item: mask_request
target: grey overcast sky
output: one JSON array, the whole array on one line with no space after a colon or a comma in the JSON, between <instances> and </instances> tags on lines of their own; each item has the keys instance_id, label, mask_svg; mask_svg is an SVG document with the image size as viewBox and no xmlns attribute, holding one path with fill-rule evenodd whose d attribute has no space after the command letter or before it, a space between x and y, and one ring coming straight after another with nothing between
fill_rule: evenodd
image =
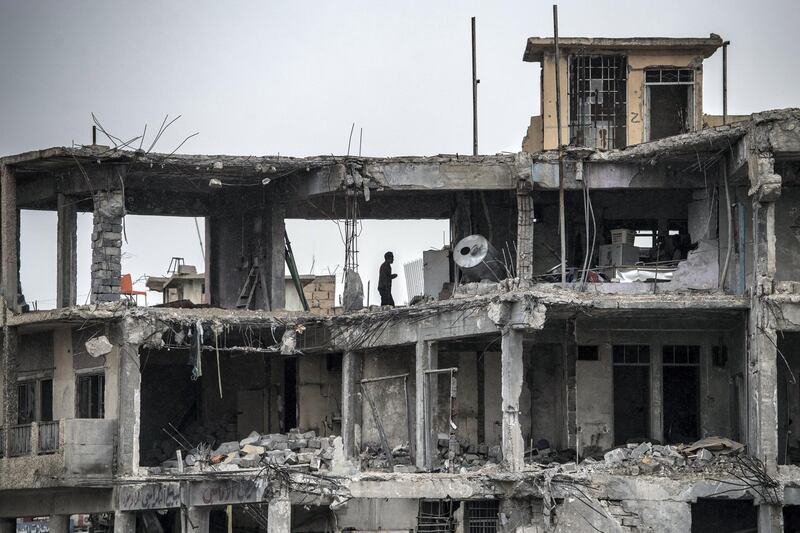
<instances>
[{"instance_id":1,"label":"grey overcast sky","mask_svg":"<svg viewBox=\"0 0 800 533\"><path fill-rule=\"evenodd\" d=\"M0 156L45 147L89 142L92 111L115 136L130 138L139 134L146 123L152 133L166 114L182 116L155 147L171 151L188 133L201 132L180 149L183 153L312 155L345 153L351 123L364 130L363 155L372 156L471 152L470 17L477 16L480 152L518 151L530 116L539 113L539 66L521 62L526 37L552 35L551 2L533 1L274 2L210 1L0 1ZM729 112L735 114L800 105L797 33L800 5L796 0L633 1L565 0L559 2L560 33L564 36L707 36L714 31L729 40ZM173 254L202 264L194 220L130 217L122 269L135 276L163 274ZM395 250L397 267L420 256L423 249L441 246L445 222L421 221L413 223L364 221L361 248L361 276L372 281L374 303L377 268L387 245ZM55 213L24 212L22 217L23 291L46 308L55 296ZM332 222L288 223L301 272L324 273L342 263L343 247ZM721 114L721 52L705 63L704 98L706 113ZM90 214L80 216L79 294L86 295L88 283ZM398 303L406 298L402 282L394 291Z\"/></svg>"}]
</instances>

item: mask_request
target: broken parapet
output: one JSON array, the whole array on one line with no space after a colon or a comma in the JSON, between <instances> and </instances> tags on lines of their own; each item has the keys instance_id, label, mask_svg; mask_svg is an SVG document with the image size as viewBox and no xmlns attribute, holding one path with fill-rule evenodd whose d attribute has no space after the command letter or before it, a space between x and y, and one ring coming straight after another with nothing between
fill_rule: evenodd
<instances>
[{"instance_id":1,"label":"broken parapet","mask_svg":"<svg viewBox=\"0 0 800 533\"><path fill-rule=\"evenodd\" d=\"M122 218L124 214L124 207L122 194L118 191L102 191L94 193L94 211L92 241L91 296L91 303L113 302L119 300L120 288L122 231Z\"/></svg>"}]
</instances>

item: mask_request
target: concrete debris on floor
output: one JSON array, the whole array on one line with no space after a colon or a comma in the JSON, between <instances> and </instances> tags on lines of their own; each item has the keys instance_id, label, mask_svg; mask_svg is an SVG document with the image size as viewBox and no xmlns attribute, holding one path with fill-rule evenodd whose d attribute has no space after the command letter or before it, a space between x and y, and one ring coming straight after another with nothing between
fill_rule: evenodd
<instances>
[{"instance_id":1,"label":"concrete debris on floor","mask_svg":"<svg viewBox=\"0 0 800 533\"><path fill-rule=\"evenodd\" d=\"M293 429L287 434L270 434L262 435L254 431L242 440L224 442L213 448L204 442L189 450L179 464L179 458L167 459L158 467L144 467L149 475L191 473L200 473L227 472L271 466L284 466L300 471L325 471L330 470L334 456L334 447L338 436L318 437L315 431L302 432L298 429Z\"/></svg>"}]
</instances>

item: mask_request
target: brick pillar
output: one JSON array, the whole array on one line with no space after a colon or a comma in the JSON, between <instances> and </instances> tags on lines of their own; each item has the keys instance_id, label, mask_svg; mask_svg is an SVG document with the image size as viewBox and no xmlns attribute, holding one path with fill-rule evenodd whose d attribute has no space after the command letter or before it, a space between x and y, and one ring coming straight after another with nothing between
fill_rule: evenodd
<instances>
[{"instance_id":1,"label":"brick pillar","mask_svg":"<svg viewBox=\"0 0 800 533\"><path fill-rule=\"evenodd\" d=\"M518 212L517 231L517 241L516 272L518 278L531 280L533 272L534 205L529 186L525 187L519 185L517 193L517 208Z\"/></svg>"},{"instance_id":2,"label":"brick pillar","mask_svg":"<svg viewBox=\"0 0 800 533\"><path fill-rule=\"evenodd\" d=\"M94 194L94 211L92 241L91 303L98 303L119 301L120 291L122 228L122 218L124 214L124 208L122 195L120 191L101 191Z\"/></svg>"}]
</instances>

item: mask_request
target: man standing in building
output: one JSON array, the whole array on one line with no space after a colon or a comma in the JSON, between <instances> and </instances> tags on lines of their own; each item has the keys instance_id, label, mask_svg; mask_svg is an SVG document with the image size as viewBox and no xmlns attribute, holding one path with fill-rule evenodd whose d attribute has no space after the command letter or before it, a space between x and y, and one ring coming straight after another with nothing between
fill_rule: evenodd
<instances>
[{"instance_id":1,"label":"man standing in building","mask_svg":"<svg viewBox=\"0 0 800 533\"><path fill-rule=\"evenodd\" d=\"M378 290L381 297L381 306L388 305L395 306L391 291L392 280L396 278L398 274L392 274L391 263L392 265L394 259L393 254L390 250L384 254L385 261L380 267L378 285Z\"/></svg>"}]
</instances>

